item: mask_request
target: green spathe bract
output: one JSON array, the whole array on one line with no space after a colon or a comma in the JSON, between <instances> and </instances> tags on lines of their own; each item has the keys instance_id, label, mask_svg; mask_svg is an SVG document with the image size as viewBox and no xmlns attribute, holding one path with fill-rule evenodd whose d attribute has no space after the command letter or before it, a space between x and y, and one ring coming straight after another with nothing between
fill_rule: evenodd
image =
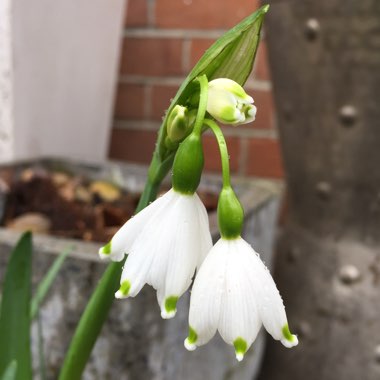
<instances>
[{"instance_id":1,"label":"green spathe bract","mask_svg":"<svg viewBox=\"0 0 380 380\"><path fill-rule=\"evenodd\" d=\"M181 143L176 154L173 166L173 175L172 179L173 189L181 194L188 195L194 194L199 185L204 164L204 157L201 136L194 133L192 133Z\"/></svg>"},{"instance_id":2,"label":"green spathe bract","mask_svg":"<svg viewBox=\"0 0 380 380\"><path fill-rule=\"evenodd\" d=\"M214 43L205 53L194 67L182 84L174 98L170 106L160 129L155 155L158 157L159 161L163 161L169 157L172 152L168 151L165 145L166 135L166 125L170 114L173 108L178 104L184 105L189 98L195 94L198 90L197 86L194 80L205 73L209 81L218 78L228 78L233 80L243 86L252 70L260 38L260 33L264 17L269 8L269 5L264 5L227 32Z\"/></svg>"},{"instance_id":3,"label":"green spathe bract","mask_svg":"<svg viewBox=\"0 0 380 380\"><path fill-rule=\"evenodd\" d=\"M238 238L241 234L243 225L244 217L244 212L242 207L235 193L232 188L229 186L223 188L219 196L217 212L218 216L218 222L219 228L222 238L227 239L234 239Z\"/></svg>"}]
</instances>

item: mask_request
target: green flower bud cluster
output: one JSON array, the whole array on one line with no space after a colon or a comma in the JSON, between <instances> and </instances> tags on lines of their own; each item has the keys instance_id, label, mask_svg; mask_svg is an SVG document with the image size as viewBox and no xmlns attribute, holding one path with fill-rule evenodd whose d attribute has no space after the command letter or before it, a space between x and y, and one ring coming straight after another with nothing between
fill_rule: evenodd
<instances>
[{"instance_id":1,"label":"green flower bud cluster","mask_svg":"<svg viewBox=\"0 0 380 380\"><path fill-rule=\"evenodd\" d=\"M168 117L167 126L167 136L171 143L176 143L182 140L189 132L190 128L190 124L189 113L187 107L179 105L176 105L170 113Z\"/></svg>"},{"instance_id":2,"label":"green flower bud cluster","mask_svg":"<svg viewBox=\"0 0 380 380\"><path fill-rule=\"evenodd\" d=\"M226 78L221 78L208 82L205 76L198 78L200 86L200 92L192 93L186 106L176 105L168 116L167 127L167 143L172 145L179 144L174 161L172 182L174 190L182 194L193 194L199 185L204 164L204 157L202 145L202 132L204 128L210 128L217 139L221 155L223 178L223 187L219 196L218 205L218 222L221 235L226 239L237 239L241 234L243 225L244 211L230 183L229 158L226 143L222 131L214 121L206 117L206 112L220 122L236 125L246 123L255 119L256 108L253 104L253 100L238 83ZM196 98L198 106L194 103Z\"/></svg>"}]
</instances>

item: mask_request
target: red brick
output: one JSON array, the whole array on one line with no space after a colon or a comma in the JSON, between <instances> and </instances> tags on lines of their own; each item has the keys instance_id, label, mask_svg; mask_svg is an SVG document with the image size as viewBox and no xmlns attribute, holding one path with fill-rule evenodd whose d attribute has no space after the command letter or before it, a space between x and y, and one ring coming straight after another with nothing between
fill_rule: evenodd
<instances>
[{"instance_id":1,"label":"red brick","mask_svg":"<svg viewBox=\"0 0 380 380\"><path fill-rule=\"evenodd\" d=\"M151 113L150 117L155 120L161 120L170 104L171 100L175 95L178 90L178 86L172 86L156 85L158 86L153 86L152 91L152 102Z\"/></svg>"},{"instance_id":2,"label":"red brick","mask_svg":"<svg viewBox=\"0 0 380 380\"><path fill-rule=\"evenodd\" d=\"M144 88L142 85L128 84L119 84L118 87L116 96L115 105L114 117L117 119L135 119L139 120L144 118Z\"/></svg>"},{"instance_id":3,"label":"red brick","mask_svg":"<svg viewBox=\"0 0 380 380\"><path fill-rule=\"evenodd\" d=\"M111 139L109 151L109 157L113 159L124 160L141 163L149 163L152 157L153 151L155 147L155 143L157 138L157 133L153 131L142 131L122 129L113 129L111 135Z\"/></svg>"},{"instance_id":4,"label":"red brick","mask_svg":"<svg viewBox=\"0 0 380 380\"><path fill-rule=\"evenodd\" d=\"M230 28L243 19L248 16L260 6L258 0L201 0L185 0L181 1L165 0L156 0L156 7L155 11L156 25L163 28L199 29L221 29Z\"/></svg>"},{"instance_id":5,"label":"red brick","mask_svg":"<svg viewBox=\"0 0 380 380\"><path fill-rule=\"evenodd\" d=\"M125 23L126 27L140 27L148 25L147 6L147 0L128 0L126 10L126 14Z\"/></svg>"},{"instance_id":6,"label":"red brick","mask_svg":"<svg viewBox=\"0 0 380 380\"><path fill-rule=\"evenodd\" d=\"M191 42L190 59L190 64L192 68L198 61L209 47L216 41L212 39L193 39Z\"/></svg>"},{"instance_id":7,"label":"red brick","mask_svg":"<svg viewBox=\"0 0 380 380\"><path fill-rule=\"evenodd\" d=\"M256 120L252 123L248 124L250 127L258 129L268 129L274 127L274 112L273 95L271 91L253 90L248 89L246 90L254 99L254 101L257 108Z\"/></svg>"},{"instance_id":8,"label":"red brick","mask_svg":"<svg viewBox=\"0 0 380 380\"><path fill-rule=\"evenodd\" d=\"M131 37L124 39L122 51L121 64L121 73L125 74L153 76L168 75L178 75L182 74L182 41L178 39L152 38L139 38Z\"/></svg>"},{"instance_id":9,"label":"red brick","mask_svg":"<svg viewBox=\"0 0 380 380\"><path fill-rule=\"evenodd\" d=\"M261 41L258 49L253 72L253 76L255 79L262 80L271 80L270 71L268 60L267 51L267 47L265 41Z\"/></svg>"},{"instance_id":10,"label":"red brick","mask_svg":"<svg viewBox=\"0 0 380 380\"><path fill-rule=\"evenodd\" d=\"M259 177L278 178L282 178L284 174L283 170L281 154L279 144L277 140L261 138L263 139L251 139L249 142L249 149L247 162L246 168L247 166L246 174Z\"/></svg>"},{"instance_id":11,"label":"red brick","mask_svg":"<svg viewBox=\"0 0 380 380\"><path fill-rule=\"evenodd\" d=\"M213 136L205 135L207 136L203 136L203 146L205 157L205 171L214 171L221 172L221 165L219 149L216 140ZM231 172L237 172L239 167L240 147L240 143L239 138L235 137L226 137L227 144L230 158L230 168Z\"/></svg>"}]
</instances>

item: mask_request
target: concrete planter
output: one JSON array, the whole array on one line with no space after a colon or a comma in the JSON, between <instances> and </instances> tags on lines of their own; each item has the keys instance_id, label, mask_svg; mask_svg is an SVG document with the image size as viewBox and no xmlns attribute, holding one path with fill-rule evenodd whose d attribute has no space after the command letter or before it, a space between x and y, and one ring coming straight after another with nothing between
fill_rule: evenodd
<instances>
[{"instance_id":1,"label":"concrete planter","mask_svg":"<svg viewBox=\"0 0 380 380\"><path fill-rule=\"evenodd\" d=\"M262 333L243 362L238 364L235 359L232 347L227 346L218 335L207 345L189 354L183 347L183 341L187 333L187 322L189 294L184 295L178 305L178 315L172 320L166 321L161 319L155 293L150 287L146 286L137 298L115 302L110 315L97 342L91 360L82 379L127 379L140 380L156 379L175 380L179 379L206 380L234 379L251 380L256 376L261 359L264 341ZM33 282L37 284L57 254L70 245L74 247L40 312L43 327L44 347L46 356L48 379L55 379L77 322L92 292L105 268L105 263L99 261L97 254L98 244L39 235L34 237L34 255ZM246 211L246 218L244 236L262 255L265 262L270 266L275 225L282 187L278 182L262 180L235 179L234 183ZM141 189L145 180L146 168L137 165L110 163L99 165L80 164L73 162L54 160L41 160L42 164L49 167L63 167L76 173L82 173L92 178L109 179L113 177L123 178L125 186L134 189ZM18 234L0 227L0 274L2 278L11 248L18 238ZM221 187L220 177L204 176L202 187L216 191ZM213 236L217 239L216 214L212 212L209 216ZM36 336L34 332L33 343L36 352ZM26 163L20 163L15 166L22 168Z\"/></svg>"}]
</instances>

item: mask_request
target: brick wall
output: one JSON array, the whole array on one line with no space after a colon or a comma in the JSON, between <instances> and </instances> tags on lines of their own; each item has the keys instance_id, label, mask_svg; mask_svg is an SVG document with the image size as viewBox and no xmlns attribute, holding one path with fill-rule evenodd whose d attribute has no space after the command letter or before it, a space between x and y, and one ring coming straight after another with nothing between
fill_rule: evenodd
<instances>
[{"instance_id":1,"label":"brick wall","mask_svg":"<svg viewBox=\"0 0 380 380\"><path fill-rule=\"evenodd\" d=\"M225 31L259 7L259 0L129 0L126 19L120 66L120 73L115 102L114 120L110 145L109 157L116 159L145 163L149 162L153 151L157 133L164 111L184 78L206 49ZM260 45L253 72L245 87L247 92L254 97L258 112L255 122L244 126L224 128L230 153L232 172L243 175L277 178L282 177L283 173L277 137L269 71L267 66L265 40ZM206 171L220 171L220 163L217 145L211 135L205 136L204 143L206 159Z\"/></svg>"}]
</instances>

